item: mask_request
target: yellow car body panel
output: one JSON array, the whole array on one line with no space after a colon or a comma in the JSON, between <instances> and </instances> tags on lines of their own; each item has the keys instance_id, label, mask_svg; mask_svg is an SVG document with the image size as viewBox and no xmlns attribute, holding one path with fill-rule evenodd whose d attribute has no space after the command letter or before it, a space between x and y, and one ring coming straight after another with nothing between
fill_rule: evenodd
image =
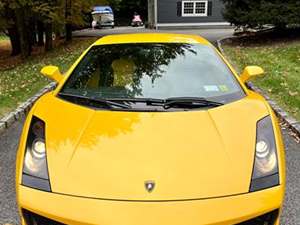
<instances>
[{"instance_id":1,"label":"yellow car body panel","mask_svg":"<svg viewBox=\"0 0 300 225\"><path fill-rule=\"evenodd\" d=\"M157 202L141 202L119 201L111 201L82 198L71 196L47 193L34 190L24 187L20 187L19 192L22 197L20 199L20 205L41 215L66 224L79 225L105 224L112 225L155 225L160 224L183 225L232 225L271 211L281 206L283 195L281 188L277 187L268 191L257 192L245 195L231 196L232 197L189 201ZM279 224L278 220L275 225Z\"/></svg>"},{"instance_id":2,"label":"yellow car body panel","mask_svg":"<svg viewBox=\"0 0 300 225\"><path fill-rule=\"evenodd\" d=\"M55 192L95 198L130 200L164 200L195 199L248 193L253 167L253 144L256 138L256 121L268 115L263 102L248 98L220 107L204 111L174 112L170 113L126 112L97 111L70 103L47 94L37 105L35 116L47 122L46 132L48 165L51 169L49 173L52 188ZM143 183L148 180L156 180L157 186L151 194L145 191ZM236 123L237 120L244 123ZM225 175L223 171L229 171Z\"/></svg>"},{"instance_id":3,"label":"yellow car body panel","mask_svg":"<svg viewBox=\"0 0 300 225\"><path fill-rule=\"evenodd\" d=\"M140 34L136 34L126 35L128 34L120 35L116 35L106 36L100 39L93 44L96 45L116 44L135 43L151 43L155 42L166 43L186 43L190 44L195 43L206 45L211 45L207 40L197 35L189 35L179 34L181 35L155 33L143 34L144 33Z\"/></svg>"},{"instance_id":4,"label":"yellow car body panel","mask_svg":"<svg viewBox=\"0 0 300 225\"><path fill-rule=\"evenodd\" d=\"M23 208L65 224L146 225L170 224L175 225L226 225L235 224L276 209L281 209L284 194L285 172L284 148L279 125L276 116L262 96L247 89L231 66L226 62L243 88L247 96L241 100L208 110L197 110L186 112L116 112L92 109L74 104L61 99L56 96L65 81L86 53L86 51L70 69L55 90L45 95L34 105L26 120L21 138L17 157L16 176L17 197L20 210ZM280 178L280 186L253 193L249 192L254 160L257 121L270 114L274 127ZM22 186L22 168L27 135L33 114L46 122L46 139L47 157L52 193L43 192ZM188 35L156 34L139 34L104 37L93 45L140 42L172 42L210 44L202 38ZM144 187L144 181L155 180L156 186L152 193L147 192Z\"/></svg>"}]
</instances>

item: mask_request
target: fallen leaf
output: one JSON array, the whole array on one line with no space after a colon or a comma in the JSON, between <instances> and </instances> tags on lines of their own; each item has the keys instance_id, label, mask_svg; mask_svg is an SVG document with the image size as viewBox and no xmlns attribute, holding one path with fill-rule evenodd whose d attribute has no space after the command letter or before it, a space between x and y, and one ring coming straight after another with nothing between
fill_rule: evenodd
<instances>
[{"instance_id":1,"label":"fallen leaf","mask_svg":"<svg viewBox=\"0 0 300 225\"><path fill-rule=\"evenodd\" d=\"M289 95L292 96L297 96L298 94L297 90L296 92L289 91Z\"/></svg>"}]
</instances>

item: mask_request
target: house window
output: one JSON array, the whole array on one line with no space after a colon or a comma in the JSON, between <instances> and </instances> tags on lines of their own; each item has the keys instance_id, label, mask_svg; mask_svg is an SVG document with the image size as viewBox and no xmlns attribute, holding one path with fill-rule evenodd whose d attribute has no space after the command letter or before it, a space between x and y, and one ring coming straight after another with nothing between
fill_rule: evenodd
<instances>
[{"instance_id":1,"label":"house window","mask_svg":"<svg viewBox=\"0 0 300 225\"><path fill-rule=\"evenodd\" d=\"M208 12L208 1L183 1L182 4L182 16L188 17L199 16L207 16Z\"/></svg>"}]
</instances>

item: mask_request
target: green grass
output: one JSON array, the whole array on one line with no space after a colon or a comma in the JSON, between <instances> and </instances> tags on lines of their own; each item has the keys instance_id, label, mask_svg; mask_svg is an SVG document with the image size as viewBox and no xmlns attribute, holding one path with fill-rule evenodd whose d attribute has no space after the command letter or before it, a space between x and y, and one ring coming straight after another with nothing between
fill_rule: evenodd
<instances>
[{"instance_id":1,"label":"green grass","mask_svg":"<svg viewBox=\"0 0 300 225\"><path fill-rule=\"evenodd\" d=\"M48 53L42 55L34 56L28 59L24 63L20 64L14 68L9 70L0 70L0 118L6 113L16 108L19 104L23 102L36 93L47 84L50 82L50 81L42 76L39 72L43 66L48 65L54 65L58 66L64 72L71 66L80 55L95 39L75 39L73 42L67 45L61 46Z\"/></svg>"},{"instance_id":2,"label":"green grass","mask_svg":"<svg viewBox=\"0 0 300 225\"><path fill-rule=\"evenodd\" d=\"M264 46L243 47L239 46L225 45L224 49L229 60L236 66L238 71L241 72L244 67L248 65L257 65L263 67L266 73L264 77L254 80L254 84L262 89L273 99L279 103L282 107L299 120L300 120L300 41L295 41L291 42L285 42Z\"/></svg>"}]
</instances>

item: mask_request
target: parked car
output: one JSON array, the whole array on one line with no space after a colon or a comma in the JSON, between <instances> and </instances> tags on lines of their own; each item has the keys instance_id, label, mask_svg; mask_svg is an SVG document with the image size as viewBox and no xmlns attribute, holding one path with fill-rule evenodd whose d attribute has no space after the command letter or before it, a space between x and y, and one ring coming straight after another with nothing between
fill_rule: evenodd
<instances>
[{"instance_id":1,"label":"parked car","mask_svg":"<svg viewBox=\"0 0 300 225\"><path fill-rule=\"evenodd\" d=\"M106 36L94 43L63 76L56 66L48 66L42 69L41 73L57 82L57 88L39 99L28 114L20 141L17 157L16 174L16 190L22 225L66 224L145 225L238 225L279 225L279 216L282 210L285 184L285 166L284 147L278 121L268 102L260 95L248 89L245 82L264 73L258 66L250 66L239 76L217 50L207 41L199 36L155 33Z\"/></svg>"},{"instance_id":2,"label":"parked car","mask_svg":"<svg viewBox=\"0 0 300 225\"><path fill-rule=\"evenodd\" d=\"M95 6L92 12L93 23L92 21L92 27L95 28L109 27L114 28L115 24L114 18L114 14L112 8L109 6Z\"/></svg>"}]
</instances>

